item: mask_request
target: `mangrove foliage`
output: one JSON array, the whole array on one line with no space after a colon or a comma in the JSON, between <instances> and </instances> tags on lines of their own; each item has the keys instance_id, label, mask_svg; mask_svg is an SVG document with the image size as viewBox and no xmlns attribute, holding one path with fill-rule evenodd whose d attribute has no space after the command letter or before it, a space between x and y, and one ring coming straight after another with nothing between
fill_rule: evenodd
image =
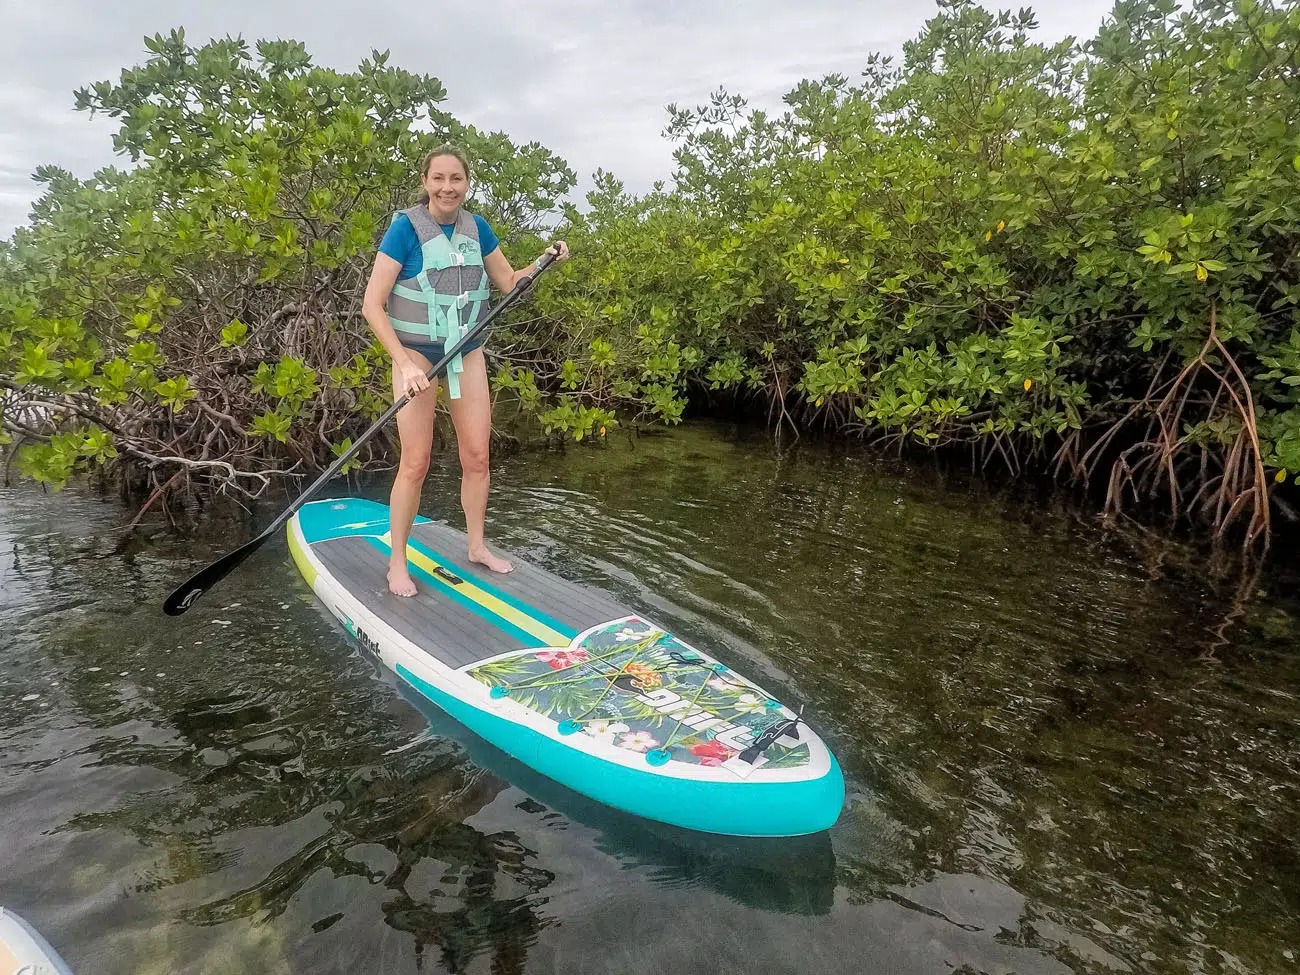
<instances>
[{"instance_id":1,"label":"mangrove foliage","mask_svg":"<svg viewBox=\"0 0 1300 975\"><path fill-rule=\"evenodd\" d=\"M379 53L349 74L317 68L297 43L220 41L194 49L180 33L151 39L147 64L77 93L78 106L121 119L116 145L135 165L80 181L53 167L38 172L47 190L0 259L0 410L21 471L57 486L79 469L129 461L157 487L203 477L253 491L270 475L321 466L381 409L388 391L385 365L358 312L366 271L389 214L412 199L418 153L445 136L465 142L477 164L474 206L496 225L515 264L531 259L550 233L566 235L575 254L491 340L499 418L512 406L545 434L589 441L620 423L677 423L690 408L736 408L793 435L812 428L879 441L969 451L975 462L1100 485L1112 510L1139 500L1254 542L1265 541L1300 465L1300 5L1262 0L1120 0L1094 39L1040 43L1032 11L990 13L970 0L940 0L940 10L896 60L865 51L862 76L803 81L777 115L722 90L700 108L670 106L665 136L677 146L672 177L639 197L602 171L582 208L563 203L575 176L546 149L479 132L439 110L441 84L389 66Z\"/></svg>"}]
</instances>

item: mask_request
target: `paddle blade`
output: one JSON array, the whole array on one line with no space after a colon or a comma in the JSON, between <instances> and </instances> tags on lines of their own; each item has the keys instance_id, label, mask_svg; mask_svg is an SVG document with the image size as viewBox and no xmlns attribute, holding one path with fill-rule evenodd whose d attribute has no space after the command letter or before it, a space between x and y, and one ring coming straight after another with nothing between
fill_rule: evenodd
<instances>
[{"instance_id":1,"label":"paddle blade","mask_svg":"<svg viewBox=\"0 0 1300 975\"><path fill-rule=\"evenodd\" d=\"M201 595L236 568L260 547L269 535L265 533L256 538L205 567L177 588L168 596L163 605L164 612L171 616L178 616L186 612Z\"/></svg>"}]
</instances>

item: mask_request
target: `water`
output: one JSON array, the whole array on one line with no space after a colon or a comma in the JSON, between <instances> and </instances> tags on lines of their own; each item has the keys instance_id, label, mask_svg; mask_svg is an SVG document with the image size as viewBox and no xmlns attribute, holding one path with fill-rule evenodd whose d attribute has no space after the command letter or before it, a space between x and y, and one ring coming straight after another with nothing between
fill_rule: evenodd
<instances>
[{"instance_id":1,"label":"water","mask_svg":"<svg viewBox=\"0 0 1300 975\"><path fill-rule=\"evenodd\" d=\"M153 526L119 551L127 510L83 492L48 495L24 485L0 493L0 900L37 923L79 974L272 972L841 973L1285 972L1300 969L1300 659L1293 580L1271 577L1240 617L1206 581L1175 580L1068 513L928 482L928 476L812 447L784 454L719 426L694 426L665 437L504 459L495 471L491 537L547 569L605 589L794 702L802 702L846 769L849 800L834 830L795 842L719 841L637 820L580 798L530 772L419 702L350 647L307 592L281 543L272 543L179 621L158 610L172 586L251 532L234 505L189 539ZM441 454L426 493L425 514L457 520L455 457Z\"/></svg>"}]
</instances>

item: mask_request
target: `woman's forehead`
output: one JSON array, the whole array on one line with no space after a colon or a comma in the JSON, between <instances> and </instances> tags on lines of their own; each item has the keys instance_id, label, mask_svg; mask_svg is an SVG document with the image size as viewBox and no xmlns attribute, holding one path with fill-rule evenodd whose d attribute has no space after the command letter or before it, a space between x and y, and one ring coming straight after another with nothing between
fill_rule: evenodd
<instances>
[{"instance_id":1,"label":"woman's forehead","mask_svg":"<svg viewBox=\"0 0 1300 975\"><path fill-rule=\"evenodd\" d=\"M429 164L428 175L464 175L464 169L461 163L454 157L450 156L434 157Z\"/></svg>"}]
</instances>

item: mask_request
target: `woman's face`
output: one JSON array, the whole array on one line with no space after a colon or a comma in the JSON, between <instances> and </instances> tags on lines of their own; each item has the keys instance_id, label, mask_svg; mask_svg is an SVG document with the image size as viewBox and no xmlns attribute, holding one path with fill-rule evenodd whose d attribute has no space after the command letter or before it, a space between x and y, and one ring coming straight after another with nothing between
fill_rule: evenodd
<instances>
[{"instance_id":1,"label":"woman's face","mask_svg":"<svg viewBox=\"0 0 1300 975\"><path fill-rule=\"evenodd\" d=\"M445 212L451 212L461 205L468 191L468 180L464 169L459 160L452 155L442 155L433 158L423 179L423 187L435 209Z\"/></svg>"}]
</instances>

